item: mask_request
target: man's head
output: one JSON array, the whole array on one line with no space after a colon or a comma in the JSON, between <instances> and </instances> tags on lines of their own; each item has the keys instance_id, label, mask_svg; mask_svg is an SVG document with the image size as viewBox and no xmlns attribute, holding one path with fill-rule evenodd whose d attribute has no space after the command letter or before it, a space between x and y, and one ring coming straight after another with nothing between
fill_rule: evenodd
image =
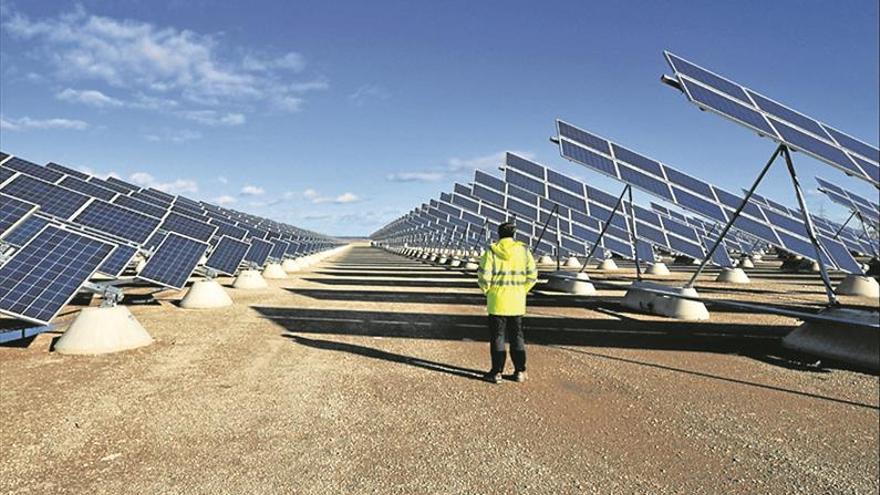
<instances>
[{"instance_id":1,"label":"man's head","mask_svg":"<svg viewBox=\"0 0 880 495\"><path fill-rule=\"evenodd\" d=\"M516 224L513 222L505 222L500 225L498 229L498 235L499 239L508 238L513 238L516 232Z\"/></svg>"}]
</instances>

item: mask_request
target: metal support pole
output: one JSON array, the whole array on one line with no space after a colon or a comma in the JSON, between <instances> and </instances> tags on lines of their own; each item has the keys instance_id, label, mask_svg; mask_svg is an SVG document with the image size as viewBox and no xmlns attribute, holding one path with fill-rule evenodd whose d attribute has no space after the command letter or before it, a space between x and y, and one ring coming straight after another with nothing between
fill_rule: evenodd
<instances>
[{"instance_id":1,"label":"metal support pole","mask_svg":"<svg viewBox=\"0 0 880 495\"><path fill-rule=\"evenodd\" d=\"M538 245L541 241L546 231L550 221L553 217L553 215L557 213L558 209L558 204L556 204L545 222L543 226L540 234L535 241L535 245L531 246L531 250L534 252Z\"/></svg>"},{"instance_id":2,"label":"metal support pole","mask_svg":"<svg viewBox=\"0 0 880 495\"><path fill-rule=\"evenodd\" d=\"M621 206L624 198L631 186L627 183L619 196L619 197L608 219L603 226L598 237L594 243L585 260L585 262L580 271L581 272L585 270L588 263L593 256L611 223L611 220Z\"/></svg>"},{"instance_id":3,"label":"metal support pole","mask_svg":"<svg viewBox=\"0 0 880 495\"><path fill-rule=\"evenodd\" d=\"M845 229L847 225L852 219L854 217L858 214L857 210L853 210L850 215L847 219L834 234L833 239L837 240L841 232Z\"/></svg>"},{"instance_id":4,"label":"metal support pole","mask_svg":"<svg viewBox=\"0 0 880 495\"><path fill-rule=\"evenodd\" d=\"M807 230L808 236L815 250L816 256L816 260L819 265L821 278L825 287L827 296L831 305L835 305L839 304L830 281L825 264L822 259L822 248L820 245L815 233L815 228L806 203L789 151L787 147L783 147L782 151L789 171L802 214Z\"/></svg>"},{"instance_id":5,"label":"metal support pole","mask_svg":"<svg viewBox=\"0 0 880 495\"><path fill-rule=\"evenodd\" d=\"M880 256L880 252L876 249L877 243L873 242L873 238L871 237L867 227L867 223L864 218L860 212L856 211L857 218L858 218L863 231L863 234L865 238L865 242L869 244L874 252L873 253L875 257Z\"/></svg>"},{"instance_id":6,"label":"metal support pole","mask_svg":"<svg viewBox=\"0 0 880 495\"><path fill-rule=\"evenodd\" d=\"M560 219L558 213L555 215L556 223L556 233L557 267L558 272L561 268L561 240Z\"/></svg>"},{"instance_id":7,"label":"metal support pole","mask_svg":"<svg viewBox=\"0 0 880 495\"><path fill-rule=\"evenodd\" d=\"M694 274L685 286L685 288L689 288L693 287L698 277L702 272L716 250L720 245L735 221L740 215L762 180L783 149L788 149L783 145L779 145L774 152L764 167L747 193L742 202L730 218L720 234Z\"/></svg>"},{"instance_id":8,"label":"metal support pole","mask_svg":"<svg viewBox=\"0 0 880 495\"><path fill-rule=\"evenodd\" d=\"M632 195L632 190L630 187L627 192L628 196L630 212L626 217L630 224L630 235L634 253L636 269L637 280L642 280L642 272L638 253L636 224L634 216L633 200ZM626 205L624 205L624 211L626 214Z\"/></svg>"}]
</instances>

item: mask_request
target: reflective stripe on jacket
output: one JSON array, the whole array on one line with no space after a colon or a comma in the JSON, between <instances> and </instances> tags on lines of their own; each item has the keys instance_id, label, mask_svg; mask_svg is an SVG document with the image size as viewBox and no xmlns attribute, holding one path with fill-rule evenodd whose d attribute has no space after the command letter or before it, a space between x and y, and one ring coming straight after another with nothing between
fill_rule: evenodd
<instances>
[{"instance_id":1,"label":"reflective stripe on jacket","mask_svg":"<svg viewBox=\"0 0 880 495\"><path fill-rule=\"evenodd\" d=\"M524 315L526 311L526 294L536 284L538 274L533 256L526 245L511 238L505 238L493 244L481 257L478 275L478 283L480 287L487 296L487 309L489 314L508 316Z\"/></svg>"}]
</instances>

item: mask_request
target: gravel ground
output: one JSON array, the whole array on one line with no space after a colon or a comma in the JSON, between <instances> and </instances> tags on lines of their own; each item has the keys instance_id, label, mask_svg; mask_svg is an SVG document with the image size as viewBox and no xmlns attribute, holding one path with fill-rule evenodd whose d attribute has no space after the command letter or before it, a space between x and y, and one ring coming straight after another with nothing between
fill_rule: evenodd
<instances>
[{"instance_id":1,"label":"gravel ground","mask_svg":"<svg viewBox=\"0 0 880 495\"><path fill-rule=\"evenodd\" d=\"M477 379L488 364L484 311L473 277L430 266L361 246L259 291L228 290L236 305L218 310L182 310L175 304L182 294L165 291L156 295L157 304L130 304L130 309L158 342L144 349L95 357L69 357L49 352L57 333L44 334L22 345L0 347L0 493L252 493L616 493L878 493L879 378L783 352L778 340L797 323L790 318L714 310L711 322L680 322L629 313L618 306L621 291L600 291L598 298L550 295L539 291L530 299L528 382L492 385ZM823 302L816 275L781 274L768 262L749 272L754 283L735 292L705 275L698 287L704 296L811 306ZM876 307L878 302L847 297L846 304ZM691 269L675 268L668 280L683 280ZM615 278L631 279L632 269L625 266Z\"/></svg>"}]
</instances>

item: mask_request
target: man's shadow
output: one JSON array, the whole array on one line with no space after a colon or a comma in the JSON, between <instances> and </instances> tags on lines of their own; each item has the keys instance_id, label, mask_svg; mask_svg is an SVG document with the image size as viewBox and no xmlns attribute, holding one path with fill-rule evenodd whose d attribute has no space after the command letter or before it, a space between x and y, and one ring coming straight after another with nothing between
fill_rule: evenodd
<instances>
[{"instance_id":1,"label":"man's shadow","mask_svg":"<svg viewBox=\"0 0 880 495\"><path fill-rule=\"evenodd\" d=\"M312 339L289 333L282 336L288 338L299 344L318 349L346 352L375 359L379 359L408 365L432 371L445 373L464 378L484 381L482 371L426 360L359 345L318 339Z\"/></svg>"}]
</instances>

